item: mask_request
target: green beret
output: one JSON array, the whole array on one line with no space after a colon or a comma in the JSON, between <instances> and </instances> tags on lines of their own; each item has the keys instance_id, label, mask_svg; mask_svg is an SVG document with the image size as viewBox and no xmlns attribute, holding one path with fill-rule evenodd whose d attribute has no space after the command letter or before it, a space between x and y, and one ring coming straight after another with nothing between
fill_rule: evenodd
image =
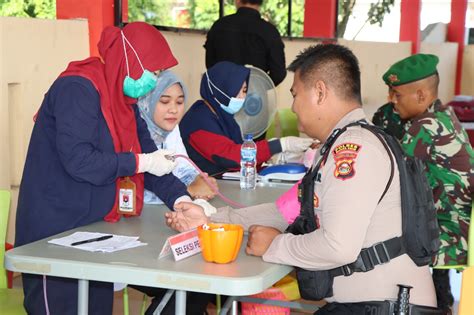
<instances>
[{"instance_id":1,"label":"green beret","mask_svg":"<svg viewBox=\"0 0 474 315\"><path fill-rule=\"evenodd\" d=\"M437 73L437 65L440 59L436 56L431 54L415 54L393 64L385 73L382 78L387 85L392 86L398 86L420 80L428 77Z\"/></svg>"}]
</instances>

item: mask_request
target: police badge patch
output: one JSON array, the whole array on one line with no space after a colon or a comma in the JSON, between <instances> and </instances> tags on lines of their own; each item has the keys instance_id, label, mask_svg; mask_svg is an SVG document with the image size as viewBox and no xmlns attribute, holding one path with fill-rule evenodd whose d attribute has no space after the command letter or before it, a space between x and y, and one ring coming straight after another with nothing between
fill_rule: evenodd
<instances>
[{"instance_id":1,"label":"police badge patch","mask_svg":"<svg viewBox=\"0 0 474 315\"><path fill-rule=\"evenodd\" d=\"M355 167L354 169L355 160L361 147L360 145L353 143L344 143L337 146L333 151L333 156L335 161L335 165L334 176L339 179L346 180L352 178L355 174Z\"/></svg>"}]
</instances>

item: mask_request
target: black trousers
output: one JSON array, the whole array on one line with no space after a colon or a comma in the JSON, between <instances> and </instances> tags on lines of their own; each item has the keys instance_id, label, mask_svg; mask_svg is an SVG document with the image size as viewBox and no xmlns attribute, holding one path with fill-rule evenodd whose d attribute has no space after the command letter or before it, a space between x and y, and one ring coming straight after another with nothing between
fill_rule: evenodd
<instances>
[{"instance_id":1,"label":"black trousers","mask_svg":"<svg viewBox=\"0 0 474 315\"><path fill-rule=\"evenodd\" d=\"M451 291L449 275L449 269L433 269L432 276L435 288L437 300L438 308L448 311L450 310L454 303L454 298Z\"/></svg>"},{"instance_id":2,"label":"black trousers","mask_svg":"<svg viewBox=\"0 0 474 315\"><path fill-rule=\"evenodd\" d=\"M186 292L186 315L201 315L205 313L207 309L208 304L215 301L215 295L211 294L191 292ZM151 305L148 308L145 313L145 315L152 315L155 310L158 306L168 289L139 286L132 285L131 287L144 293L153 298ZM175 315L175 295L173 295L161 313L163 315Z\"/></svg>"}]
</instances>

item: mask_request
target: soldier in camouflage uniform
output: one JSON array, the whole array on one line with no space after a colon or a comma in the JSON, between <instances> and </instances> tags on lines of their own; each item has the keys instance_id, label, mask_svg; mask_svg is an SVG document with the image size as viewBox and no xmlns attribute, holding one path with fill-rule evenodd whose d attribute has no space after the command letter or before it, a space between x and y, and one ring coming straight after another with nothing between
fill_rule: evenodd
<instances>
[{"instance_id":1,"label":"soldier in camouflage uniform","mask_svg":"<svg viewBox=\"0 0 474 315\"><path fill-rule=\"evenodd\" d=\"M409 120L405 127L405 133L401 141L402 146L408 155L420 158L425 164L429 183L432 189L440 228L441 248L433 263L434 266L453 266L467 263L467 241L474 183L474 152L470 144L466 133L451 108L443 105L437 97L439 78L436 67L439 58L433 55L417 54L404 59L395 64L384 74L383 79L392 91L392 102L401 119ZM438 300L438 306L448 310L452 306L453 300L449 285L449 270L434 269L433 274Z\"/></svg>"},{"instance_id":2,"label":"soldier in camouflage uniform","mask_svg":"<svg viewBox=\"0 0 474 315\"><path fill-rule=\"evenodd\" d=\"M393 103L389 102L379 108L374 114L372 120L373 124L380 127L387 133L395 137L400 140L401 140L405 132L404 128L405 120L402 120L399 115L394 109Z\"/></svg>"}]
</instances>

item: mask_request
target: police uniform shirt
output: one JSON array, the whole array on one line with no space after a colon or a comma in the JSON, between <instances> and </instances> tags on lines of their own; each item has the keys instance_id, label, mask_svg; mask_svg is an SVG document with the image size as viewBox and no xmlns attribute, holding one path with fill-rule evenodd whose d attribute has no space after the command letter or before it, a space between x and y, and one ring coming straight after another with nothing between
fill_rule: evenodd
<instances>
[{"instance_id":1,"label":"police uniform shirt","mask_svg":"<svg viewBox=\"0 0 474 315\"><path fill-rule=\"evenodd\" d=\"M376 243L401 235L401 206L399 173L395 163L394 177L389 189L379 204L378 202L388 182L390 174L390 159L381 142L369 131L357 126L350 128L340 136L332 147L327 160L321 168L315 184L314 199L315 212L320 229L304 235L282 234L277 236L263 256L264 261L295 266L311 270L326 270L335 268L355 261L362 248L370 247ZM334 295L327 301L344 302L377 301L397 298L398 289L397 284L412 285L410 303L431 306L437 305L429 266L417 267L408 255L404 254L366 273L359 272L347 277L339 276L334 279ZM284 231L285 222L273 203L250 208L233 210L232 213L219 213L212 216L212 220L224 220L239 223L245 222L245 228L254 223L277 227ZM341 128L352 122L367 118L361 108L352 111L342 118L335 128ZM315 161L320 157L318 151Z\"/></svg>"}]
</instances>

